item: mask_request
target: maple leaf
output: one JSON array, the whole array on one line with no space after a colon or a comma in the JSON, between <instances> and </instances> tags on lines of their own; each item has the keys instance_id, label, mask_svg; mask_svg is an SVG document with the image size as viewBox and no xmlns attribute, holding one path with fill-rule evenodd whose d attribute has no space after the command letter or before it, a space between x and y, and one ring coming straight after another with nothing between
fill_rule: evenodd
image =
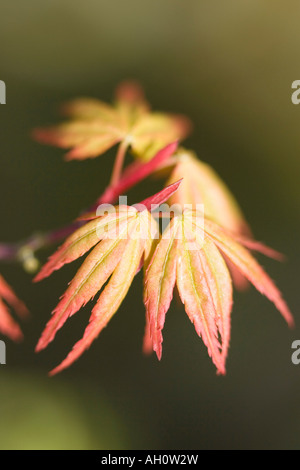
<instances>
[{"instance_id":1,"label":"maple leaf","mask_svg":"<svg viewBox=\"0 0 300 470\"><path fill-rule=\"evenodd\" d=\"M33 133L34 138L38 141L63 148L73 148L66 156L67 160L76 159L78 160L97 157L115 145L120 143L118 160L123 160L126 151L129 147L134 154L146 160L150 159L163 147L173 141L184 139L191 129L190 121L186 117L150 111L150 106L145 100L142 89L135 83L127 82L120 85L117 90L115 104L111 106L96 99L82 98L72 101L63 107L63 112L72 118L72 120L57 126L46 128L36 129Z\"/></svg>"},{"instance_id":2,"label":"maple leaf","mask_svg":"<svg viewBox=\"0 0 300 470\"><path fill-rule=\"evenodd\" d=\"M41 351L53 340L58 330L63 326L67 319L77 312L105 286L92 312L89 325L86 329L83 337L74 347L62 364L53 370L51 374L55 374L70 366L94 341L118 309L127 293L134 277L152 253L152 246L158 235L158 228L157 223L149 211L152 205L160 204L168 199L172 193L178 189L180 182L177 182L154 196L135 206L117 206L104 214L94 218L74 232L49 260L36 277L35 282L47 277L54 271L82 256L92 249L70 284L66 292L57 306L38 343L36 350Z\"/></svg>"},{"instance_id":3,"label":"maple leaf","mask_svg":"<svg viewBox=\"0 0 300 470\"><path fill-rule=\"evenodd\" d=\"M15 294L12 289L6 282L0 274L0 332L15 341L20 341L23 337L20 327L12 317L7 306L10 305L16 311L17 315L21 318L26 318L29 313L24 303L19 300Z\"/></svg>"},{"instance_id":4,"label":"maple leaf","mask_svg":"<svg viewBox=\"0 0 300 470\"><path fill-rule=\"evenodd\" d=\"M187 203L192 208L196 209L197 204L203 204L205 209L206 216L234 233L250 237L252 236L251 231L239 206L236 200L226 185L213 169L207 164L199 160L194 152L180 148L173 160L174 167L170 176L166 184L168 185L182 177L183 182L178 191L170 199L169 204L177 204L187 207ZM247 289L248 283L245 278L227 258L226 260L232 274L235 286L241 290Z\"/></svg>"},{"instance_id":5,"label":"maple leaf","mask_svg":"<svg viewBox=\"0 0 300 470\"><path fill-rule=\"evenodd\" d=\"M149 331L153 349L160 360L162 352L162 331L164 326L166 313L169 308L173 295L173 291L176 284L187 314L194 325L197 333L201 337L207 348L209 354L219 373L225 374L225 366L230 340L230 319L232 304L232 285L231 278L224 259L224 254L248 280L263 294L273 302L291 327L293 323L293 318L279 291L269 277L253 257L248 248L268 253L268 249L261 244L232 235L212 221L202 216L199 212L187 209L180 215L175 216L168 227L164 232L146 271L145 276L144 301L146 308L147 321L146 332ZM145 350L149 350L150 345L149 336L146 335Z\"/></svg>"}]
</instances>

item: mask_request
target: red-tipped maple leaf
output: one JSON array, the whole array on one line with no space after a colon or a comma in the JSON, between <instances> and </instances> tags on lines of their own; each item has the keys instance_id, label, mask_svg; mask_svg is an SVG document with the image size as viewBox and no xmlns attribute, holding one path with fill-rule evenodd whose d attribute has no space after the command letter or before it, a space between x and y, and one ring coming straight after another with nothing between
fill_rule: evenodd
<instances>
[{"instance_id":1,"label":"red-tipped maple leaf","mask_svg":"<svg viewBox=\"0 0 300 470\"><path fill-rule=\"evenodd\" d=\"M157 223L149 211L152 204L160 204L166 201L178 187L181 182L177 182L154 196L135 206L118 206L104 214L91 220L74 232L50 259L37 276L36 281L43 279L56 270L80 257L92 249L75 276L55 310L40 339L37 346L37 351L44 349L54 338L56 333L64 324L69 317L73 315L99 292L102 288L106 284L92 312L89 324L85 331L83 338L77 343L64 361L51 374L57 373L71 365L92 343L116 312L125 297L134 277L152 253L152 245L158 235L158 228Z\"/></svg>"},{"instance_id":2,"label":"red-tipped maple leaf","mask_svg":"<svg viewBox=\"0 0 300 470\"><path fill-rule=\"evenodd\" d=\"M245 246L268 253L268 249L261 244L231 235L215 223L202 217L197 211L185 210L181 216L175 216L164 233L156 249L153 257L146 271L144 297L148 326L153 348L160 360L162 352L162 330L164 326L166 313L169 308L173 295L173 291L176 284L187 314L194 325L197 332L207 347L209 354L219 373L225 374L225 366L230 338L230 317L232 305L232 288L230 275L223 258L224 254L256 288L273 302L289 324L293 325L293 318L279 291ZM146 333L146 342L145 349L149 351L149 337Z\"/></svg>"},{"instance_id":3,"label":"red-tipped maple leaf","mask_svg":"<svg viewBox=\"0 0 300 470\"><path fill-rule=\"evenodd\" d=\"M19 341L24 337L19 326L10 314L7 305L10 305L15 311L20 318L26 318L29 313L24 303L19 300L11 288L6 282L0 274L0 332L15 341Z\"/></svg>"},{"instance_id":4,"label":"red-tipped maple leaf","mask_svg":"<svg viewBox=\"0 0 300 470\"><path fill-rule=\"evenodd\" d=\"M150 107L145 100L142 90L138 85L131 83L124 83L119 86L116 92L116 103L112 106L95 99L83 98L72 101L64 106L62 111L73 119L58 126L34 130L33 136L38 141L63 148L73 148L65 157L69 160L74 159L78 160L97 157L115 145L120 144L119 152L123 156L129 147L135 154L145 160L149 160L163 147L173 141L184 139L190 130L190 122L186 117L155 112L150 112Z\"/></svg>"}]
</instances>

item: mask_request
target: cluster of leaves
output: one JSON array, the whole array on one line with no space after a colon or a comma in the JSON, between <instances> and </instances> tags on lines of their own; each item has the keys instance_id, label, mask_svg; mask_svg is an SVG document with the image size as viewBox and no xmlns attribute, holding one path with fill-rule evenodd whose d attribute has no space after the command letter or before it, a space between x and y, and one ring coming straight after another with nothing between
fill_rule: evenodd
<instances>
[{"instance_id":1,"label":"cluster of leaves","mask_svg":"<svg viewBox=\"0 0 300 470\"><path fill-rule=\"evenodd\" d=\"M63 112L72 119L58 126L34 130L34 137L41 142L69 149L66 159L81 159L97 157L113 146L118 146L111 182L92 209L74 225L74 231L51 257L35 278L39 282L64 265L88 254L53 313L37 345L37 351L45 349L69 318L100 293L83 336L62 363L51 372L55 374L70 366L89 347L119 308L129 289L136 274L143 268L144 278L144 300L146 311L146 324L144 342L144 352L155 351L160 360L162 353L162 331L176 285L187 314L207 348L208 353L220 374L224 374L230 339L230 321L232 306L232 280L237 288L243 288L250 282L273 302L290 326L294 323L292 316L278 289L252 255L253 250L275 258L281 258L277 252L252 239L251 232L237 203L226 186L212 168L198 159L194 153L177 146L192 130L188 119L182 116L152 112L138 84L126 83L117 88L114 106L89 98L78 99L63 106ZM134 206L116 205L112 211L96 211L98 205L113 203L130 188L153 173L167 176L164 190ZM166 202L171 209L169 223L161 234L157 220ZM123 170L124 160L128 150L135 161ZM0 284L0 295L4 296Z\"/></svg>"}]
</instances>

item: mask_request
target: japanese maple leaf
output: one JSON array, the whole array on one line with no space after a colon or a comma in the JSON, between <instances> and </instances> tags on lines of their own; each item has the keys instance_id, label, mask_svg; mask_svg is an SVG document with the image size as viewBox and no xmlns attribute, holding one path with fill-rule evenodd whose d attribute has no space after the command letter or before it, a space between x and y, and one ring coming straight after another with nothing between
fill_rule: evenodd
<instances>
[{"instance_id":1,"label":"japanese maple leaf","mask_svg":"<svg viewBox=\"0 0 300 470\"><path fill-rule=\"evenodd\" d=\"M182 177L183 181L179 189L170 199L169 204L177 204L187 207L188 203L192 208L196 209L197 204L203 204L206 216L234 233L248 237L252 236L251 231L239 206L236 200L226 185L213 169L207 164L198 159L194 152L180 148L173 160L173 168L170 176L167 182L168 185ZM245 278L235 267L228 258L226 260L232 274L235 286L242 290L247 287L248 283Z\"/></svg>"},{"instance_id":2,"label":"japanese maple leaf","mask_svg":"<svg viewBox=\"0 0 300 470\"><path fill-rule=\"evenodd\" d=\"M56 374L69 366L89 347L119 308L136 274L152 253L153 244L157 237L158 231L157 223L148 210L153 204L158 205L167 200L172 193L177 190L180 182L174 184L136 206L119 206L91 220L74 232L50 259L37 276L36 281L43 279L56 270L80 257L92 249L75 276L55 310L40 339L37 346L37 351L44 349L54 338L58 330L63 326L67 319L73 315L99 292L105 286L92 312L89 325L86 329L83 337L74 347L62 364L53 370L51 374Z\"/></svg>"},{"instance_id":3,"label":"japanese maple leaf","mask_svg":"<svg viewBox=\"0 0 300 470\"><path fill-rule=\"evenodd\" d=\"M21 318L27 317L29 313L24 303L19 300L11 288L6 282L0 274L0 332L15 341L19 341L24 337L19 326L10 314L9 310L7 305L10 305L16 311L17 315Z\"/></svg>"},{"instance_id":4,"label":"japanese maple leaf","mask_svg":"<svg viewBox=\"0 0 300 470\"><path fill-rule=\"evenodd\" d=\"M269 277L253 257L249 249L268 252L268 249L259 243L231 234L212 221L201 216L197 211L185 210L182 215L175 216L161 238L145 274L145 285L144 298L147 322L146 332L149 331L153 349L160 360L162 353L162 331L164 326L166 313L169 308L173 295L173 291L176 284L187 314L194 325L197 333L202 339L208 350L209 354L219 373L225 374L225 365L230 339L230 318L232 306L232 285L231 278L224 259L224 254L233 264L260 292L268 297L274 303L289 325L293 325L293 318L279 291ZM147 344L145 348L149 349L149 339L146 334Z\"/></svg>"},{"instance_id":5,"label":"japanese maple leaf","mask_svg":"<svg viewBox=\"0 0 300 470\"><path fill-rule=\"evenodd\" d=\"M173 115L150 111L150 106L145 100L142 89L136 84L125 82L117 88L115 104L111 106L96 99L82 98L72 101L63 107L64 113L71 117L71 121L49 128L36 129L33 135L38 141L63 148L69 148L73 149L65 155L67 160L93 158L102 154L115 145L119 144L119 159L123 161L125 152L129 148L138 156L147 161L154 156L158 150L173 141L183 139L190 132L190 123L188 119L182 116Z\"/></svg>"}]
</instances>

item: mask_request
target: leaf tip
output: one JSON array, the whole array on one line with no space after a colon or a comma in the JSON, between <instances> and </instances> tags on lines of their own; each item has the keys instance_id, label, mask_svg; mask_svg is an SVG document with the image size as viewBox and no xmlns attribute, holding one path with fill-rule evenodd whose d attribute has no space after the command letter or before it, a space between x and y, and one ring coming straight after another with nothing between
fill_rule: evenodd
<instances>
[{"instance_id":1,"label":"leaf tip","mask_svg":"<svg viewBox=\"0 0 300 470\"><path fill-rule=\"evenodd\" d=\"M156 353L156 355L159 361L161 361L162 357L162 349L161 347L159 348L155 351Z\"/></svg>"}]
</instances>

